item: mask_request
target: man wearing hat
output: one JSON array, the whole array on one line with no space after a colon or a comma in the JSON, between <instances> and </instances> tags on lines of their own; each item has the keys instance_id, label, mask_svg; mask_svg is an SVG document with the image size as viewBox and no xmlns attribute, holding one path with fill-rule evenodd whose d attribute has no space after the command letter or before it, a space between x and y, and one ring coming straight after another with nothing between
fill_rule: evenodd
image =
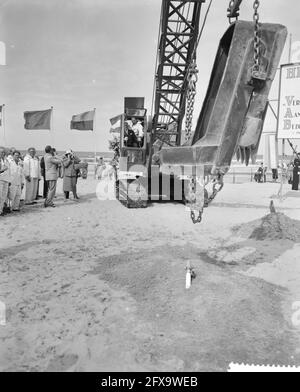
<instances>
[{"instance_id":1,"label":"man wearing hat","mask_svg":"<svg viewBox=\"0 0 300 392\"><path fill-rule=\"evenodd\" d=\"M77 167L80 162L79 158L77 158L74 154L72 150L67 150L64 156L63 160L64 170L63 185L63 189L65 197L65 201L69 199L70 192L72 192L74 197L74 200L78 200L79 198L77 194L77 185L78 171L78 167Z\"/></svg>"}]
</instances>

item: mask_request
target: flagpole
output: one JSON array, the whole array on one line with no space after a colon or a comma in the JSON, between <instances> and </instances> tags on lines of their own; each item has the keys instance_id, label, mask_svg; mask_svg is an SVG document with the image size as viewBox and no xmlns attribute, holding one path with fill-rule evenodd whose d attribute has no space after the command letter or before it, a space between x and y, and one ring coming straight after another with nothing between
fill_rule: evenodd
<instances>
[{"instance_id":1,"label":"flagpole","mask_svg":"<svg viewBox=\"0 0 300 392\"><path fill-rule=\"evenodd\" d=\"M6 142L7 144L6 137L6 121L5 114L6 116L5 109L6 111L5 106L5 104L3 104L2 107L2 122L3 126L2 124L3 130L3 138L5 146L6 147L7 147Z\"/></svg>"},{"instance_id":2,"label":"flagpole","mask_svg":"<svg viewBox=\"0 0 300 392\"><path fill-rule=\"evenodd\" d=\"M52 147L56 147L53 145L55 144L54 141L55 141L54 139L54 135L53 128L54 130L53 123L53 111L54 107L52 105L51 107L51 114L50 129L50 136Z\"/></svg>"},{"instance_id":3,"label":"flagpole","mask_svg":"<svg viewBox=\"0 0 300 392\"><path fill-rule=\"evenodd\" d=\"M289 41L289 46L288 59L288 63L290 64L292 60L292 46L293 36L294 35L290 34ZM286 141L283 137L282 142L282 153L283 161L285 158L285 141Z\"/></svg>"},{"instance_id":4,"label":"flagpole","mask_svg":"<svg viewBox=\"0 0 300 392\"><path fill-rule=\"evenodd\" d=\"M94 134L95 149L95 153L94 160L95 158L95 163L97 163L97 139L96 124L96 108L94 108L94 122L93 127L95 135Z\"/></svg>"}]
</instances>

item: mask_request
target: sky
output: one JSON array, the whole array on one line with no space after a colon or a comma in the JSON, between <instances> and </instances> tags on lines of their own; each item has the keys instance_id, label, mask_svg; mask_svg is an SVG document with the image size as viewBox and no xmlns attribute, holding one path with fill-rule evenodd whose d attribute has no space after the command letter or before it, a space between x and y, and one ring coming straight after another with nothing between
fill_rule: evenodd
<instances>
[{"instance_id":1,"label":"sky","mask_svg":"<svg viewBox=\"0 0 300 392\"><path fill-rule=\"evenodd\" d=\"M24 149L33 146L40 150L47 144L52 144L59 150L73 149L75 151L107 151L110 126L109 119L123 112L123 100L125 96L145 96L146 106L151 112L151 105L161 0L0 0L0 40L6 44L6 66L0 66L0 104L5 104L6 145ZM206 91L214 59L220 39L229 25L226 15L229 0L213 0L211 9L198 51L199 80L195 119L198 117ZM300 25L299 21L300 5L299 0L262 0L260 10L261 21L280 23L286 25L293 37L293 52L295 55L300 35ZM44 110L52 106L54 110L52 131L28 131L24 129L23 111L32 110ZM70 131L70 122L72 115L84 112L96 108L96 132ZM252 20L252 8L253 0L243 0L240 19ZM266 122L265 130L273 130L276 125L270 114ZM276 99L278 95L278 80L276 80L270 97ZM288 45L283 55L282 62L288 63ZM3 129L0 128L0 143L4 144ZM209 1L203 5L202 20Z\"/></svg>"}]
</instances>

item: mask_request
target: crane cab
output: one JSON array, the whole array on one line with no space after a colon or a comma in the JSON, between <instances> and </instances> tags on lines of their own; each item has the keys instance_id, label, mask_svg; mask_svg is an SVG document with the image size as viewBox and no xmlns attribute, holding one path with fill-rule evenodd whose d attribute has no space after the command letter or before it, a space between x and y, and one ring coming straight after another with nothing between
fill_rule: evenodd
<instances>
[{"instance_id":1,"label":"crane cab","mask_svg":"<svg viewBox=\"0 0 300 392\"><path fill-rule=\"evenodd\" d=\"M149 154L150 136L150 129L147 114L147 110L144 106L145 98L124 98L124 113L122 117L120 139L120 154L117 187L117 192L119 200L128 207L137 208L146 207L148 200L148 175L147 160Z\"/></svg>"},{"instance_id":2,"label":"crane cab","mask_svg":"<svg viewBox=\"0 0 300 392\"><path fill-rule=\"evenodd\" d=\"M122 122L120 140L120 154L121 158L128 158L123 160L123 165L127 162L129 170L132 164L146 164L146 154L148 138L148 132L147 109L144 108L144 98L124 98L124 112Z\"/></svg>"}]
</instances>

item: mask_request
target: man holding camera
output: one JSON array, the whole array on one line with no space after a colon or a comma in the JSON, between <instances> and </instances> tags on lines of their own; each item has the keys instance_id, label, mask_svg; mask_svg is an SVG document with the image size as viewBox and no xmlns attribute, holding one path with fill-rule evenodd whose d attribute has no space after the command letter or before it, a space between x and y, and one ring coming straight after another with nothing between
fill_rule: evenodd
<instances>
[{"instance_id":1,"label":"man holding camera","mask_svg":"<svg viewBox=\"0 0 300 392\"><path fill-rule=\"evenodd\" d=\"M72 192L74 197L74 200L79 200L79 198L77 194L77 180L79 172L78 166L80 162L79 158L77 158L74 154L72 150L68 150L65 155L63 159L64 172L63 183L63 189L66 201L69 200L70 192Z\"/></svg>"},{"instance_id":2,"label":"man holding camera","mask_svg":"<svg viewBox=\"0 0 300 392\"><path fill-rule=\"evenodd\" d=\"M56 189L58 177L58 169L62 164L62 163L61 159L60 159L55 156L53 156L53 150L51 146L46 146L45 151L44 161L45 167L45 176L48 186L48 191L46 199L44 204L45 208L49 207L53 207L54 208L55 206L53 201L56 193Z\"/></svg>"}]
</instances>

